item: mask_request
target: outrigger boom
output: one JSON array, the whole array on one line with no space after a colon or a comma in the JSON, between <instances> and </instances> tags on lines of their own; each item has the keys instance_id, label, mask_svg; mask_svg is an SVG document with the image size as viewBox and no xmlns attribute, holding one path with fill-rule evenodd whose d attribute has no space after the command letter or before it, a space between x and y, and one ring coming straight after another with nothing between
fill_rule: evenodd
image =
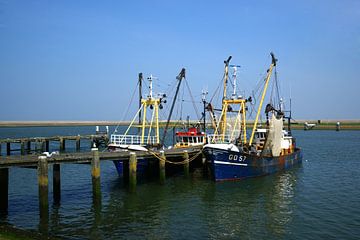
<instances>
[{"instance_id":1,"label":"outrigger boom","mask_svg":"<svg viewBox=\"0 0 360 240\"><path fill-rule=\"evenodd\" d=\"M264 88L259 106L257 112L257 113L254 124L249 142L249 145L250 147L253 142L255 131L257 127L259 117L263 103L266 93L268 85L272 72L273 69L276 65L277 60L272 52L270 54L272 58L272 62L269 69L267 73L267 75Z\"/></svg>"}]
</instances>

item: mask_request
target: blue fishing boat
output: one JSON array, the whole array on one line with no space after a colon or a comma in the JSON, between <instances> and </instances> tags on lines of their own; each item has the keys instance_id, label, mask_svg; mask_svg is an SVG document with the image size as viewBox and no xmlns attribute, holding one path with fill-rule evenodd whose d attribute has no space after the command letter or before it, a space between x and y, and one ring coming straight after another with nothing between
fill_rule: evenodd
<instances>
[{"instance_id":1,"label":"blue fishing boat","mask_svg":"<svg viewBox=\"0 0 360 240\"><path fill-rule=\"evenodd\" d=\"M159 116L159 109L163 109L163 106L166 102L166 94L162 93L154 94L153 87L153 82L156 78L151 75L147 79L149 82L149 92L147 96L143 98L142 95L142 84L143 78L141 72L139 75L139 108L137 112L126 130L123 134L117 134L117 127L114 132L110 137L110 142L108 145L108 151L136 151L145 152L161 148L164 144L166 133L179 89L181 81L185 76L185 69L183 68L177 78L178 81L176 91L164 131L162 139L160 139ZM137 161L137 172L141 175L145 173L149 165L149 159L144 159L138 156ZM119 175L123 175L124 161L120 160L115 160L114 163ZM131 134L134 127L137 128L137 134ZM134 123L138 117L138 122L137 127ZM148 116L151 112L151 118L149 122Z\"/></svg>"},{"instance_id":2,"label":"blue fishing boat","mask_svg":"<svg viewBox=\"0 0 360 240\"><path fill-rule=\"evenodd\" d=\"M247 105L253 101L251 97L246 99L233 93L229 99L227 96L226 89L226 85L228 81L228 70L231 57L225 62L224 88L221 114L214 133L207 138L209 143L204 146L203 150L213 177L215 181L234 180L238 180L246 178L266 175L288 169L302 162L302 154L301 149L296 146L296 142L291 132L291 110L287 111L290 116L285 116L286 111L283 110L282 102L279 103L278 108L274 107L275 103L271 102L265 107L266 121L265 126L258 126L259 118L262 107L273 69L276 67L277 60L272 52L271 54L272 60L265 79L260 101L249 141L247 138L246 119ZM236 117L232 124L229 123L228 113L236 113ZM288 121L288 127L286 131L283 124L286 118ZM277 83L272 85L277 86Z\"/></svg>"},{"instance_id":3,"label":"blue fishing boat","mask_svg":"<svg viewBox=\"0 0 360 240\"><path fill-rule=\"evenodd\" d=\"M151 74L148 78L149 84L149 93L145 99L139 94L139 108L138 110L124 134L117 134L117 127L114 132L110 137L110 144L108 144L108 151L147 151L151 148L155 148L160 145L159 126L159 110L165 101L166 94L158 94L156 97L153 91L153 82L155 78ZM141 174L146 172L149 162L145 159L138 158L137 165L138 172ZM119 175L123 175L124 162L121 160L115 160L114 163ZM147 123L147 110L152 111L150 123ZM138 134L129 134L131 129L137 127L138 129ZM134 126L136 118L139 118L139 122L138 126ZM140 87L141 87L142 75L140 73L139 78ZM141 118L141 112L143 112L143 116Z\"/></svg>"}]
</instances>

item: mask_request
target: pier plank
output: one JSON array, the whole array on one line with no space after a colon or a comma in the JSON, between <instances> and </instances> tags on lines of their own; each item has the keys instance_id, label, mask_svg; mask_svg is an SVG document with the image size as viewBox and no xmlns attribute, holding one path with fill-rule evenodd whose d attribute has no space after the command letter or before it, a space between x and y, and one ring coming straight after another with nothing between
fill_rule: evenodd
<instances>
[{"instance_id":1,"label":"pier plank","mask_svg":"<svg viewBox=\"0 0 360 240\"><path fill-rule=\"evenodd\" d=\"M33 154L29 155L22 155L0 156L0 168L14 167L19 166L19 167L28 166L36 166L38 163L38 158L42 154ZM47 162L50 164L71 163L91 163L93 156L93 152L78 152L76 153L61 153L47 158ZM121 160L128 161L130 157L130 152L126 151L120 152L99 152L99 161L114 160ZM183 149L165 149L164 152L167 158L179 159L179 161L183 161ZM153 154L149 152L140 151L136 153L138 157L151 159L155 158ZM202 150L199 148L191 148L187 149L189 156L192 156L200 152ZM155 151L156 155L161 155L160 151Z\"/></svg>"}]
</instances>

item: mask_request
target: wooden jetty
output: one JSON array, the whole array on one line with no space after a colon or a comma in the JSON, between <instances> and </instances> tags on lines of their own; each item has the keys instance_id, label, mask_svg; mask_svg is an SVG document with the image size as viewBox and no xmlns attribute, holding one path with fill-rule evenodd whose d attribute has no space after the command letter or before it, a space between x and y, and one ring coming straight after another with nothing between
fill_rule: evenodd
<instances>
[{"instance_id":1,"label":"wooden jetty","mask_svg":"<svg viewBox=\"0 0 360 240\"><path fill-rule=\"evenodd\" d=\"M105 144L109 141L107 133L100 133L92 135L86 135L64 136L41 137L19 138L14 138L0 139L0 156L2 152L2 145L6 145L6 155L11 155L11 152L19 152L23 155L28 154L32 152L49 152L50 142L58 142L59 146L59 151L62 152L66 150L66 141L75 141L76 151L79 151L81 146L81 141L86 139L86 140L90 141L89 149L92 147L93 143L100 144ZM15 144L18 148L12 148Z\"/></svg>"},{"instance_id":2,"label":"wooden jetty","mask_svg":"<svg viewBox=\"0 0 360 240\"><path fill-rule=\"evenodd\" d=\"M49 164L53 165L53 198L55 204L60 202L61 195L60 176L60 165L68 163L91 163L91 171L93 191L93 202L101 202L100 177L100 162L110 160L119 160L124 161L124 179L128 184L130 191L135 191L137 180L137 158L152 160L152 161L158 163L159 177L160 183L164 183L165 179L165 164L176 164L184 166L184 175L189 177L189 168L190 162L201 157L202 152L201 148L173 149L164 149L164 150L133 152L127 151L117 152L99 151L98 148L92 148L90 152L61 153L46 156L42 154L0 156L0 212L7 214L8 204L8 195L9 167L37 167L39 192L39 204L40 218L47 220L49 211L48 200L48 178Z\"/></svg>"}]
</instances>

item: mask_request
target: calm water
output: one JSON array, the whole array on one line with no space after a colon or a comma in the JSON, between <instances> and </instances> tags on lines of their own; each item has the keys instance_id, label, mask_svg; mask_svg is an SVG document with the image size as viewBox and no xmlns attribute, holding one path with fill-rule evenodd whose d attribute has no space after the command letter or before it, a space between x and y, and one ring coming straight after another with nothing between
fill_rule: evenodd
<instances>
[{"instance_id":1,"label":"calm water","mask_svg":"<svg viewBox=\"0 0 360 240\"><path fill-rule=\"evenodd\" d=\"M146 182L138 185L136 193L128 193L111 162L101 162L101 172L102 203L99 207L93 204L90 170L90 165L63 164L61 171L62 197L60 206L55 206L52 202L52 171L49 171L49 198L50 202L49 233L60 238L73 239L207 239L256 239L260 238L283 239L360 239L360 131L293 131L304 152L304 157L302 166L280 174L237 182L215 183L202 177L202 173L194 172L189 180L180 175L168 178L163 187L156 182ZM1 222L7 222L21 228L35 230L39 230L37 174L35 169L10 168L9 215ZM55 135L89 134L95 132L93 127L54 127L49 128L0 128L0 137L40 136Z\"/></svg>"}]
</instances>

